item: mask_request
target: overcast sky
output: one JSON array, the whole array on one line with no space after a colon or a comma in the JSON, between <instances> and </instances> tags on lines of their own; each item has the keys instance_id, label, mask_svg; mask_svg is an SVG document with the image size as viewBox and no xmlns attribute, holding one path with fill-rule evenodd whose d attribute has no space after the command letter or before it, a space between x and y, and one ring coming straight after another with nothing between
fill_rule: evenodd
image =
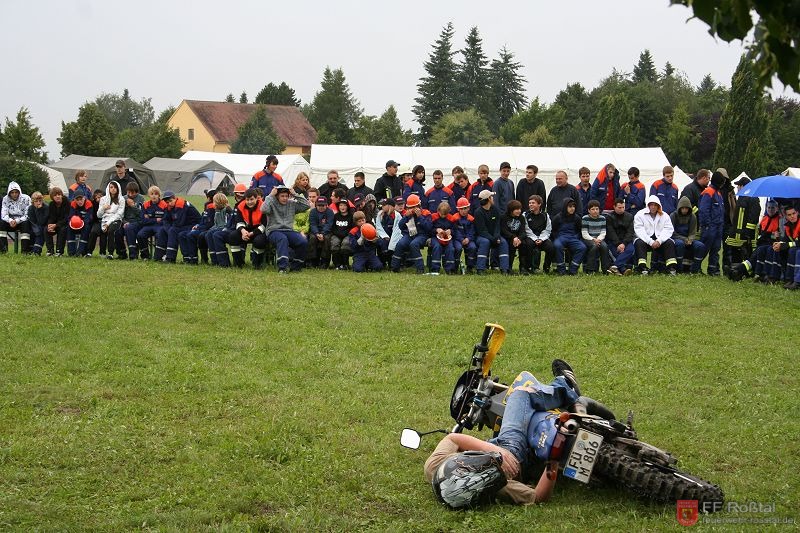
<instances>
[{"instance_id":1,"label":"overcast sky","mask_svg":"<svg viewBox=\"0 0 800 533\"><path fill-rule=\"evenodd\" d=\"M1 62L0 117L14 117L21 106L27 107L44 135L50 159L60 159L60 122L76 120L79 106L104 92L120 93L127 87L134 98L150 97L157 112L184 99L222 100L229 92L238 97L244 89L251 100L266 83L286 81L304 103L310 102L318 88L325 65L342 68L352 91L368 114L378 115L393 103L405 127L416 128L411 110L424 63L443 26L450 20L455 26L454 48L461 48L469 28L477 25L490 61L504 44L524 66L528 97L550 102L567 83L580 82L589 90L614 69L630 72L643 49L649 48L660 71L668 60L696 86L707 72L718 82L729 85L743 46L713 40L703 22L687 21L691 11L681 6L669 7L669 0L581 1L407 1L397 2L307 0L303 2L180 0L97 1L81 0L1 0L0 11L4 29L0 34Z\"/></svg>"}]
</instances>

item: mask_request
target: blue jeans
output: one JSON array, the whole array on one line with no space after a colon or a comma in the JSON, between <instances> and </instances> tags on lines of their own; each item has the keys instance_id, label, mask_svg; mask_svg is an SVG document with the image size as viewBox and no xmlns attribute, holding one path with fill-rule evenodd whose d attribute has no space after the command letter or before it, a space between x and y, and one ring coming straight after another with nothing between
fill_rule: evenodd
<instances>
[{"instance_id":1,"label":"blue jeans","mask_svg":"<svg viewBox=\"0 0 800 533\"><path fill-rule=\"evenodd\" d=\"M489 442L508 450L515 456L523 467L530 464L530 451L528 443L528 425L535 411L545 411L573 404L578 398L578 394L569 386L563 376L559 376L549 385L535 384L536 393L530 393L520 390L515 390L507 400L501 428L498 436Z\"/></svg>"}]
</instances>

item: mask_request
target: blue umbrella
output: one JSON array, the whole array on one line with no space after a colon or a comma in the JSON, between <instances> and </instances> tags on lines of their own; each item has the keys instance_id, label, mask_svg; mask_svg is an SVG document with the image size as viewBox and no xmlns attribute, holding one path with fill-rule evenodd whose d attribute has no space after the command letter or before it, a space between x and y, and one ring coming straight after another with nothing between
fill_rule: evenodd
<instances>
[{"instance_id":1,"label":"blue umbrella","mask_svg":"<svg viewBox=\"0 0 800 533\"><path fill-rule=\"evenodd\" d=\"M794 198L800 198L800 178L782 175L774 175L756 179L747 184L738 192L738 196L761 197Z\"/></svg>"}]
</instances>

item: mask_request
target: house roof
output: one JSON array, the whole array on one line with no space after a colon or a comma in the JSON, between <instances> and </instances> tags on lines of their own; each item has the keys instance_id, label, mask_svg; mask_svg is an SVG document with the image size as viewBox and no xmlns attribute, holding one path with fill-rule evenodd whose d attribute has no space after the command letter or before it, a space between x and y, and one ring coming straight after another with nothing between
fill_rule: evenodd
<instances>
[{"instance_id":1,"label":"house roof","mask_svg":"<svg viewBox=\"0 0 800 533\"><path fill-rule=\"evenodd\" d=\"M187 104L207 129L216 142L232 143L238 136L238 129L250 116L257 109L257 104L246 104L208 101L186 100ZM284 141L288 146L311 146L316 140L317 133L297 106L265 105L267 113L272 122L274 130Z\"/></svg>"}]
</instances>

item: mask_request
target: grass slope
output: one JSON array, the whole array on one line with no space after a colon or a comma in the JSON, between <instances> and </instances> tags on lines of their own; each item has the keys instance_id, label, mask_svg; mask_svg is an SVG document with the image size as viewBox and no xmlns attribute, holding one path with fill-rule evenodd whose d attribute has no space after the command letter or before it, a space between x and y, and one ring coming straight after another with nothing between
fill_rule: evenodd
<instances>
[{"instance_id":1,"label":"grass slope","mask_svg":"<svg viewBox=\"0 0 800 533\"><path fill-rule=\"evenodd\" d=\"M678 530L674 506L647 506L614 489L591 487L560 480L552 504L527 508L497 506L477 512L449 512L437 505L422 478L422 464L437 440L429 436L417 452L399 447L399 429L449 427L448 400L486 321L503 323L509 334L494 371L507 381L524 368L547 380L552 358L566 358L576 368L584 392L607 403L622 417L630 407L641 438L675 453L686 470L721 484L729 501L775 503L775 516L798 518L798 359L800 312L797 295L781 289L700 277L459 277L309 272L295 275L119 261L0 256L0 325L4 347L0 362L0 529L312 530L530 530L533 524L548 524L547 529Z\"/></svg>"}]
</instances>

